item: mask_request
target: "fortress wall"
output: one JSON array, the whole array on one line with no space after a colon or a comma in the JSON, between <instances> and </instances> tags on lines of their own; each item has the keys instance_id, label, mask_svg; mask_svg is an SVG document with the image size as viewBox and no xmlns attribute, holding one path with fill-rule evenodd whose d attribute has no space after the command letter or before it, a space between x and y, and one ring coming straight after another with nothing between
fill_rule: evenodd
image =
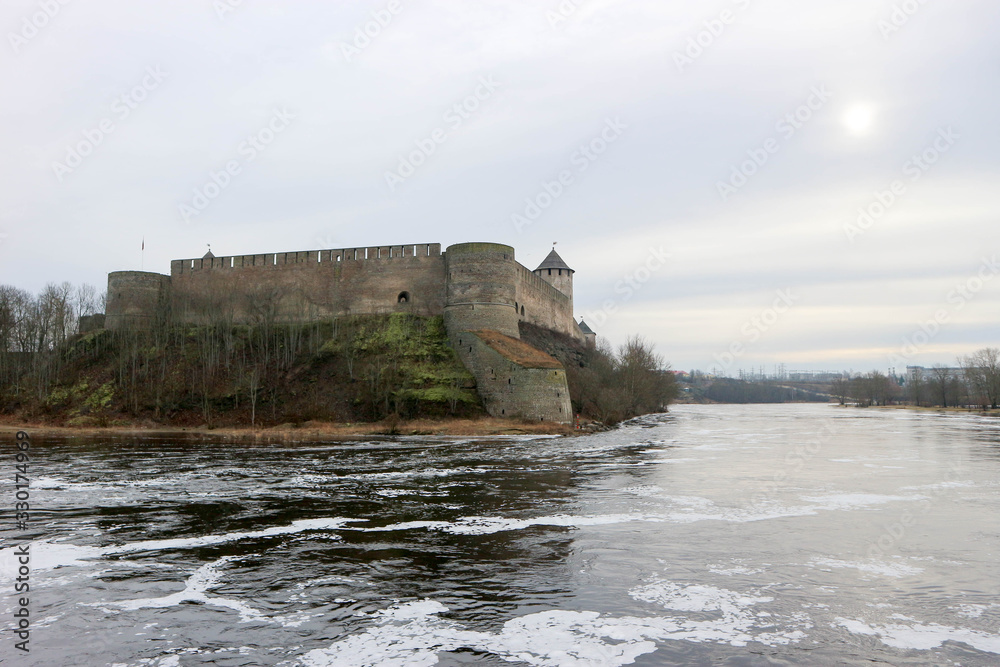
<instances>
[{"instance_id":1,"label":"fortress wall","mask_svg":"<svg viewBox=\"0 0 1000 667\"><path fill-rule=\"evenodd\" d=\"M529 368L508 359L478 337L477 332L462 332L456 336L455 344L460 357L468 369L476 377L477 390L488 413L492 416L502 418L522 418L534 421L548 421L560 423L572 423L573 416L565 370L561 368Z\"/></svg>"},{"instance_id":2,"label":"fortress wall","mask_svg":"<svg viewBox=\"0 0 1000 667\"><path fill-rule=\"evenodd\" d=\"M100 313L91 315L83 316L78 317L78 333L82 334L103 329L105 328L106 316L107 315Z\"/></svg>"},{"instance_id":3,"label":"fortress wall","mask_svg":"<svg viewBox=\"0 0 1000 667\"><path fill-rule=\"evenodd\" d=\"M170 276L132 271L109 273L107 328L148 327L171 311L177 323L250 323L258 321L301 322L346 315L409 312L420 315L443 315L448 332L461 360L473 374L490 415L571 423L572 411L565 371L557 361L519 340L518 323L522 306L526 321L583 339L573 317L572 299L515 261L513 247L490 243L467 243L450 246L444 254L439 244L397 245L173 260Z\"/></svg>"},{"instance_id":4,"label":"fortress wall","mask_svg":"<svg viewBox=\"0 0 1000 667\"><path fill-rule=\"evenodd\" d=\"M521 319L533 324L561 332L582 340L582 336L574 320L572 299L522 265L518 263L515 287L519 317L521 307L524 306L524 314Z\"/></svg>"},{"instance_id":5,"label":"fortress wall","mask_svg":"<svg viewBox=\"0 0 1000 667\"><path fill-rule=\"evenodd\" d=\"M342 315L384 313L402 311L423 315L440 315L444 309L445 287L444 259L439 244L406 245L278 253L174 261L171 265L175 314L181 322L202 322L212 317L241 322L251 321L255 315L272 312L278 321L305 321ZM400 296L405 294L407 300L400 304Z\"/></svg>"}]
</instances>

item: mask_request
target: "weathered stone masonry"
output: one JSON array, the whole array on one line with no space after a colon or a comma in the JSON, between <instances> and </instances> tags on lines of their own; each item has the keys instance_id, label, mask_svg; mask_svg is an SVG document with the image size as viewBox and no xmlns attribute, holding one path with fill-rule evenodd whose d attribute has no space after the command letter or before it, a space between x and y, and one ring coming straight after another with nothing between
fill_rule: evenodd
<instances>
[{"instance_id":1,"label":"weathered stone masonry","mask_svg":"<svg viewBox=\"0 0 1000 667\"><path fill-rule=\"evenodd\" d=\"M305 322L347 315L408 312L420 315L443 315L452 345L475 377L487 410L495 416L569 422L572 418L564 370L554 359L519 340L518 322L522 320L591 342L573 318L572 271L553 250L534 272L516 262L513 247L491 243L455 244L442 253L440 244L419 244L218 257L209 252L204 258L171 261L171 276L148 272L124 271L109 273L106 325L110 330L128 327L148 328L159 318L170 317L174 322L200 324L211 322L251 323L265 317L278 322Z\"/></svg>"}]
</instances>

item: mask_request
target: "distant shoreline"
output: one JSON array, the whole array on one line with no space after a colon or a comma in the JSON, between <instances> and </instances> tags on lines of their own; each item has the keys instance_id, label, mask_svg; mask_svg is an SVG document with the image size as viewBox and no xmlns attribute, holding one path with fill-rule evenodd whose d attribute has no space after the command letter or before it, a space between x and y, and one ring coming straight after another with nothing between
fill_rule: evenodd
<instances>
[{"instance_id":1,"label":"distant shoreline","mask_svg":"<svg viewBox=\"0 0 1000 667\"><path fill-rule=\"evenodd\" d=\"M896 410L910 410L920 412L934 412L968 414L977 414L987 416L1000 416L1000 410L983 409L979 408L957 407L952 407L903 405L890 405L888 406L869 406L861 409ZM835 407L852 408L857 408L860 406L854 405L841 405L834 403Z\"/></svg>"}]
</instances>

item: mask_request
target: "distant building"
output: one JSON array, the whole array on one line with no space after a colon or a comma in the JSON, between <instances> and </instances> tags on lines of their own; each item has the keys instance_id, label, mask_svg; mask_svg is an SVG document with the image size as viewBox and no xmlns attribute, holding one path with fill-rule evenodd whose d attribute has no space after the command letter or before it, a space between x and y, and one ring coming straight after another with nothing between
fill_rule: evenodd
<instances>
[{"instance_id":1,"label":"distant building","mask_svg":"<svg viewBox=\"0 0 1000 667\"><path fill-rule=\"evenodd\" d=\"M936 372L947 372L950 377L958 376L964 373L964 369L960 367L946 367L928 368L921 366L907 366L905 376L908 381L918 377L927 377Z\"/></svg>"}]
</instances>

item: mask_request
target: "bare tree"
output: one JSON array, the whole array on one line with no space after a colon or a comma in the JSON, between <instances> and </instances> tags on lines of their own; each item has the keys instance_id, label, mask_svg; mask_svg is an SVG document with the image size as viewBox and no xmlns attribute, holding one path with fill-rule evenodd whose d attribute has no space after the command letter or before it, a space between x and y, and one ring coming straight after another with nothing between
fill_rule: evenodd
<instances>
[{"instance_id":1,"label":"bare tree","mask_svg":"<svg viewBox=\"0 0 1000 667\"><path fill-rule=\"evenodd\" d=\"M830 393L839 400L840 405L844 405L850 396L850 381L845 378L836 378L831 382Z\"/></svg>"},{"instance_id":2,"label":"bare tree","mask_svg":"<svg viewBox=\"0 0 1000 667\"><path fill-rule=\"evenodd\" d=\"M96 287L85 283L76 288L74 296L74 303L76 312L78 317L89 316L99 312L103 312L100 302L100 298Z\"/></svg>"},{"instance_id":3,"label":"bare tree","mask_svg":"<svg viewBox=\"0 0 1000 667\"><path fill-rule=\"evenodd\" d=\"M606 424L612 424L637 415L663 410L676 396L677 391L675 377L660 355L656 354L652 345L639 336L632 336L615 352L604 339L599 339L596 348L589 351L582 368L568 368L573 401L587 414Z\"/></svg>"},{"instance_id":4,"label":"bare tree","mask_svg":"<svg viewBox=\"0 0 1000 667\"><path fill-rule=\"evenodd\" d=\"M674 383L674 379L662 357L655 353L653 346L639 335L629 337L619 348L616 360L617 371L620 386L623 392L626 410L631 415L636 415L661 410L675 397L670 393Z\"/></svg>"},{"instance_id":5,"label":"bare tree","mask_svg":"<svg viewBox=\"0 0 1000 667\"><path fill-rule=\"evenodd\" d=\"M907 391L908 397L913 405L918 406L923 405L927 382L922 368L913 368L907 379Z\"/></svg>"},{"instance_id":6,"label":"bare tree","mask_svg":"<svg viewBox=\"0 0 1000 667\"><path fill-rule=\"evenodd\" d=\"M893 400L898 388L891 379L879 371L872 371L864 375L856 377L851 380L850 389L851 397L856 401L857 405L863 407L888 405L889 401Z\"/></svg>"},{"instance_id":7,"label":"bare tree","mask_svg":"<svg viewBox=\"0 0 1000 667\"><path fill-rule=\"evenodd\" d=\"M255 366L251 372L249 378L249 395L251 406L251 425L255 427L256 411L261 381L261 374L259 369Z\"/></svg>"},{"instance_id":8,"label":"bare tree","mask_svg":"<svg viewBox=\"0 0 1000 667\"><path fill-rule=\"evenodd\" d=\"M982 406L997 409L1000 401L1000 348L984 348L961 360L964 372L971 396Z\"/></svg>"},{"instance_id":9,"label":"bare tree","mask_svg":"<svg viewBox=\"0 0 1000 667\"><path fill-rule=\"evenodd\" d=\"M930 376L927 383L932 396L939 406L946 408L948 407L948 400L953 384L953 375L951 369L940 364L936 364L932 367Z\"/></svg>"}]
</instances>

